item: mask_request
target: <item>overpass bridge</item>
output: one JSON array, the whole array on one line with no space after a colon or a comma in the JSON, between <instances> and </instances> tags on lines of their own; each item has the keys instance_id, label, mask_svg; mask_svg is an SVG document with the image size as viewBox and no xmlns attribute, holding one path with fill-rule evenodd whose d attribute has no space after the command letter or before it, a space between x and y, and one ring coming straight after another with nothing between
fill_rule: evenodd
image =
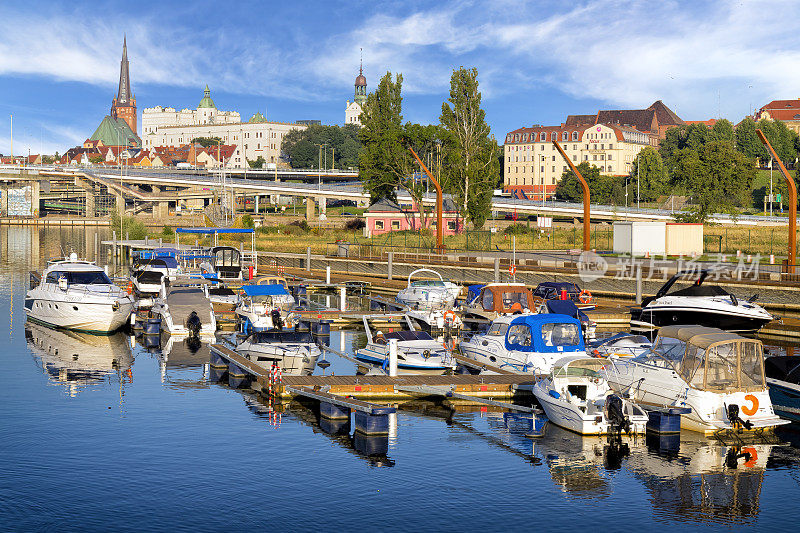
<instances>
[{"instance_id":1,"label":"overpass bridge","mask_svg":"<svg viewBox=\"0 0 800 533\"><path fill-rule=\"evenodd\" d=\"M277 170L265 171L249 171L233 177L228 171L194 172L171 170L151 170L128 167L124 169L55 167L9 167L0 167L0 181L12 179L16 177L33 181L52 178L71 179L88 191L91 186L100 186L115 198L119 210L127 201L138 205L140 210L151 205L154 214L165 214L170 203L186 200L201 200L210 204L221 198L228 205L235 205L236 197L253 197L257 211L260 198L268 197L276 202L282 196L306 199L307 215L313 216L317 204L321 213L326 211L326 199L352 200L361 205L369 203L369 195L356 180L357 172L346 171L324 172L316 183L298 182L296 176L309 177L313 171ZM491 209L498 212L515 213L520 216L537 215L560 217L583 218L582 204L563 202L522 199L494 196ZM591 210L592 221L673 221L675 212L665 209L649 209L593 204ZM713 214L709 221L725 224L748 225L787 225L787 218L744 215ZM423 205L435 205L436 198L431 192L423 197ZM406 192L398 191L398 201L409 204L412 200ZM326 180L334 175L342 181Z\"/></svg>"}]
</instances>

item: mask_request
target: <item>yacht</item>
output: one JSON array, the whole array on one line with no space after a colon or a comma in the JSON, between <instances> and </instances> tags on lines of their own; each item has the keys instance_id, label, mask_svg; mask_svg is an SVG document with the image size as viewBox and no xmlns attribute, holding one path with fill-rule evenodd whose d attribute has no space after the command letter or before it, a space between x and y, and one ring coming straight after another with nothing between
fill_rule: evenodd
<instances>
[{"instance_id":1,"label":"yacht","mask_svg":"<svg viewBox=\"0 0 800 533\"><path fill-rule=\"evenodd\" d=\"M583 435L607 434L622 430L629 434L645 432L648 419L647 413L639 406L620 395L615 394L607 382L598 372L603 369L606 359L582 356L567 356L556 362L549 376L538 380L534 386L533 393L547 416L549 421L561 427Z\"/></svg>"},{"instance_id":2,"label":"yacht","mask_svg":"<svg viewBox=\"0 0 800 533\"><path fill-rule=\"evenodd\" d=\"M135 302L132 295L113 284L104 271L93 262L78 260L77 255L73 252L69 258L49 262L37 285L27 292L25 303L26 313L29 319L49 326L93 333L107 333L115 331L124 325L130 316Z\"/></svg>"},{"instance_id":3,"label":"yacht","mask_svg":"<svg viewBox=\"0 0 800 533\"><path fill-rule=\"evenodd\" d=\"M441 342L435 340L426 332L415 329L413 322L407 315L375 315L379 320L394 319L399 327L385 333L374 328L370 321L373 315L365 315L363 319L367 343L365 347L356 351L355 357L360 361L387 368L389 359L389 340L396 339L398 348L397 361L398 370L408 373L430 373L441 374L455 369L456 365L451 353L445 348Z\"/></svg>"},{"instance_id":4,"label":"yacht","mask_svg":"<svg viewBox=\"0 0 800 533\"><path fill-rule=\"evenodd\" d=\"M703 269L691 286L670 292L671 288L683 277L697 273L692 271L680 271L664 284L654 297L648 297L643 300L641 310L632 316L632 322L638 325L659 327L667 325L700 325L719 328L732 331L756 331L775 318L755 302L757 294L745 301L740 300L733 294L715 285L703 284L712 271Z\"/></svg>"},{"instance_id":5,"label":"yacht","mask_svg":"<svg viewBox=\"0 0 800 533\"><path fill-rule=\"evenodd\" d=\"M179 267L176 259L172 256L160 256L158 257L146 257L148 258L137 257L134 261L130 277L130 287L132 287L134 294L139 301L139 306L144 307L151 306L153 299L159 294L162 282L162 278L173 278L178 275Z\"/></svg>"},{"instance_id":6,"label":"yacht","mask_svg":"<svg viewBox=\"0 0 800 533\"><path fill-rule=\"evenodd\" d=\"M273 329L281 329L285 326L291 326L297 321L293 321L295 317L291 311L295 302L293 297L282 284L262 284L258 285L245 285L241 287L242 295L235 309L236 318L243 333Z\"/></svg>"},{"instance_id":7,"label":"yacht","mask_svg":"<svg viewBox=\"0 0 800 533\"><path fill-rule=\"evenodd\" d=\"M152 315L161 318L161 324L162 330L173 335L209 336L214 335L217 325L214 311L207 292L207 286L210 282L204 279L178 278L174 280L163 279L159 295L154 301L151 310Z\"/></svg>"},{"instance_id":8,"label":"yacht","mask_svg":"<svg viewBox=\"0 0 800 533\"><path fill-rule=\"evenodd\" d=\"M258 364L268 369L275 363L279 365L283 374L290 375L311 375L316 367L316 363L322 353L320 346L315 340L311 332L307 330L288 329L282 330L272 329L270 330L254 331L238 343L235 348L237 353Z\"/></svg>"},{"instance_id":9,"label":"yacht","mask_svg":"<svg viewBox=\"0 0 800 533\"><path fill-rule=\"evenodd\" d=\"M660 330L651 350L637 357L611 358L601 374L617 393L628 395L642 406L691 408L691 413L682 415L681 428L710 434L722 430L762 430L786 423L775 414L765 380L763 346L759 340L747 338L719 329L700 326L664 326Z\"/></svg>"},{"instance_id":10,"label":"yacht","mask_svg":"<svg viewBox=\"0 0 800 533\"><path fill-rule=\"evenodd\" d=\"M586 356L585 346L580 323L577 319L564 315L550 313L531 315L505 315L493 320L486 333L474 335L459 345L462 355L481 364L487 364L514 372L542 375L550 372L555 362L567 355Z\"/></svg>"},{"instance_id":11,"label":"yacht","mask_svg":"<svg viewBox=\"0 0 800 533\"><path fill-rule=\"evenodd\" d=\"M637 357L649 351L652 347L652 342L645 336L621 332L600 340L591 343L588 347L588 351L593 355L600 357L616 356L619 357Z\"/></svg>"},{"instance_id":12,"label":"yacht","mask_svg":"<svg viewBox=\"0 0 800 533\"><path fill-rule=\"evenodd\" d=\"M439 273L431 269L423 268L414 271L408 276L408 286L397 293L396 301L414 310L423 310L432 311L452 308L461 291L461 286L448 280L444 280ZM439 279L424 279L412 281L413 276L423 272L433 273Z\"/></svg>"}]
</instances>

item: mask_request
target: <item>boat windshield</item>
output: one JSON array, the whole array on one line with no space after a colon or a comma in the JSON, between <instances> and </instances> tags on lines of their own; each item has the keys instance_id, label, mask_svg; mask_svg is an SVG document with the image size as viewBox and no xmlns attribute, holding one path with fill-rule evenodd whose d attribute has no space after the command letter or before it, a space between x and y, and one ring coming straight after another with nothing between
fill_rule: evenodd
<instances>
[{"instance_id":1,"label":"boat windshield","mask_svg":"<svg viewBox=\"0 0 800 533\"><path fill-rule=\"evenodd\" d=\"M273 302L273 295L254 295L250 297L254 304L260 304L271 305Z\"/></svg>"},{"instance_id":2,"label":"boat windshield","mask_svg":"<svg viewBox=\"0 0 800 533\"><path fill-rule=\"evenodd\" d=\"M412 282L412 287L444 287L445 285L443 281L439 280L421 280Z\"/></svg>"},{"instance_id":3,"label":"boat windshield","mask_svg":"<svg viewBox=\"0 0 800 533\"><path fill-rule=\"evenodd\" d=\"M66 278L68 284L97 285L109 285L112 283L103 270L93 271L51 271L46 278L46 283L58 283L58 279L62 277Z\"/></svg>"},{"instance_id":4,"label":"boat windshield","mask_svg":"<svg viewBox=\"0 0 800 533\"><path fill-rule=\"evenodd\" d=\"M681 366L681 376L695 388L713 391L729 391L733 389L758 389L763 387L762 350L760 343L753 341L729 342L714 344L705 348L690 344Z\"/></svg>"},{"instance_id":5,"label":"boat windshield","mask_svg":"<svg viewBox=\"0 0 800 533\"><path fill-rule=\"evenodd\" d=\"M558 367L554 370L554 375L557 377L598 377L598 371L602 369L606 361L605 359L587 359L583 360L571 361L565 365Z\"/></svg>"},{"instance_id":6,"label":"boat windshield","mask_svg":"<svg viewBox=\"0 0 800 533\"><path fill-rule=\"evenodd\" d=\"M549 324L543 324L541 328L541 333L545 346L574 346L580 344L581 333L578 325L569 323L553 323Z\"/></svg>"},{"instance_id":7,"label":"boat windshield","mask_svg":"<svg viewBox=\"0 0 800 533\"><path fill-rule=\"evenodd\" d=\"M686 351L686 343L677 338L667 337L658 337L652 349L635 358L634 361L663 368L674 367L678 369Z\"/></svg>"},{"instance_id":8,"label":"boat windshield","mask_svg":"<svg viewBox=\"0 0 800 533\"><path fill-rule=\"evenodd\" d=\"M507 323L492 323L485 335L492 336L504 336L509 326Z\"/></svg>"}]
</instances>

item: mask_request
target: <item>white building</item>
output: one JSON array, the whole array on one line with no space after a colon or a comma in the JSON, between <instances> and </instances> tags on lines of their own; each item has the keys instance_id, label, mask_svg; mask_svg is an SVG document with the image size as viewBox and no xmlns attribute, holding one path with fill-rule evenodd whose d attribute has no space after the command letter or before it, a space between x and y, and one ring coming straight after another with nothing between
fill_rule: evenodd
<instances>
[{"instance_id":1,"label":"white building","mask_svg":"<svg viewBox=\"0 0 800 533\"><path fill-rule=\"evenodd\" d=\"M160 106L145 109L142 114L142 147L149 150L161 146L179 146L187 144L197 137L219 137L224 145L237 145L239 154L232 161L234 168L244 168L248 161L255 161L259 156L264 158L266 163L279 163L283 137L290 131L296 129L305 129L306 125L275 122L270 122L260 113L256 113L246 122L242 122L238 112L218 110L210 96L210 92L207 86L203 98L195 111L185 109L178 112L173 108L164 108Z\"/></svg>"},{"instance_id":2,"label":"white building","mask_svg":"<svg viewBox=\"0 0 800 533\"><path fill-rule=\"evenodd\" d=\"M360 116L363 110L362 107L366 101L367 97L366 89L367 85L366 79L363 74L363 63L359 70L359 74L356 78L355 83L354 100L353 102L347 101L345 112L345 124L354 124L361 125Z\"/></svg>"}]
</instances>

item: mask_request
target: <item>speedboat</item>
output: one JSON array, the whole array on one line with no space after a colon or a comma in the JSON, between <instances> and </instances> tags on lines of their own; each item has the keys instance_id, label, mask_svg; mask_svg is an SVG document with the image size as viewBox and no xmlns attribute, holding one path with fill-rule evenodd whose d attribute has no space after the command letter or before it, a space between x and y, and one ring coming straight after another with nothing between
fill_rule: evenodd
<instances>
[{"instance_id":1,"label":"speedboat","mask_svg":"<svg viewBox=\"0 0 800 533\"><path fill-rule=\"evenodd\" d=\"M408 276L408 286L397 293L396 301L416 310L427 310L450 309L461 292L461 286L443 278L439 273L431 269L423 268L414 271ZM424 279L412 281L413 277L422 272L428 272L433 274L439 279Z\"/></svg>"},{"instance_id":2,"label":"speedboat","mask_svg":"<svg viewBox=\"0 0 800 533\"><path fill-rule=\"evenodd\" d=\"M235 309L236 318L240 325L240 330L245 333L251 331L258 331L272 329L282 329L284 325L291 326L293 317L291 311L295 301L282 284L265 284L263 285L245 285L241 287L243 293Z\"/></svg>"},{"instance_id":3,"label":"speedboat","mask_svg":"<svg viewBox=\"0 0 800 533\"><path fill-rule=\"evenodd\" d=\"M162 278L173 278L178 275L179 270L179 266L174 256L166 255L153 257L147 256L137 256L134 261L130 276L130 286L139 302L139 307L144 307L151 306L153 299L159 294L162 283Z\"/></svg>"},{"instance_id":4,"label":"speedboat","mask_svg":"<svg viewBox=\"0 0 800 533\"><path fill-rule=\"evenodd\" d=\"M609 357L609 363L601 373L616 392L629 395L643 406L689 408L692 412L682 415L681 428L710 434L722 430L762 430L786 423L775 414L765 381L763 347L759 340L747 338L716 328L697 326L664 326L660 330L651 350L637 357Z\"/></svg>"},{"instance_id":5,"label":"speedboat","mask_svg":"<svg viewBox=\"0 0 800 533\"><path fill-rule=\"evenodd\" d=\"M73 252L68 259L49 262L38 284L27 292L25 303L26 314L30 320L49 326L93 333L107 333L115 331L126 323L133 309L134 303L132 295L114 285L104 271L93 262L78 260L77 255Z\"/></svg>"},{"instance_id":6,"label":"speedboat","mask_svg":"<svg viewBox=\"0 0 800 533\"><path fill-rule=\"evenodd\" d=\"M480 364L487 364L514 372L542 375L550 372L555 362L567 355L586 356L585 346L580 323L577 319L565 315L555 314L504 315L494 320L485 334L475 334L467 340L461 342L459 346L462 354Z\"/></svg>"},{"instance_id":7,"label":"speedboat","mask_svg":"<svg viewBox=\"0 0 800 533\"><path fill-rule=\"evenodd\" d=\"M187 278L178 278L173 281L164 278L159 295L154 301L151 310L151 315L161 318L161 326L164 331L173 335L188 335L200 337L214 335L217 327L215 314L206 289L209 282L205 279Z\"/></svg>"},{"instance_id":8,"label":"speedboat","mask_svg":"<svg viewBox=\"0 0 800 533\"><path fill-rule=\"evenodd\" d=\"M775 411L780 417L800 422L800 356L770 356L765 359L764 365L767 383L769 387L769 394Z\"/></svg>"},{"instance_id":9,"label":"speedboat","mask_svg":"<svg viewBox=\"0 0 800 533\"><path fill-rule=\"evenodd\" d=\"M371 315L364 315L363 320L367 339L367 343L365 347L356 351L355 357L360 361L374 365L387 367L389 362L389 341L393 339L397 340L397 369L412 373L417 372L436 373L440 374L446 371L455 369L455 363L451 353L439 342L435 340L426 332L414 329L413 321L406 315L377 315L373 317L381 320L396 319L400 328L385 332L373 331L373 327L370 323Z\"/></svg>"},{"instance_id":10,"label":"speedboat","mask_svg":"<svg viewBox=\"0 0 800 533\"><path fill-rule=\"evenodd\" d=\"M238 249L228 246L215 246L210 249L208 260L201 263L200 268L203 276L225 280L242 280L242 262L241 253Z\"/></svg>"},{"instance_id":11,"label":"speedboat","mask_svg":"<svg viewBox=\"0 0 800 533\"><path fill-rule=\"evenodd\" d=\"M593 355L600 357L616 356L619 357L637 357L649 351L652 347L652 342L645 336L621 332L593 343L588 346L588 351Z\"/></svg>"},{"instance_id":12,"label":"speedboat","mask_svg":"<svg viewBox=\"0 0 800 533\"><path fill-rule=\"evenodd\" d=\"M691 286L670 292L671 288L684 276L696 273L692 271L680 271L664 284L654 297L645 298L642 303L641 311L632 317L632 323L637 322L641 325L659 327L667 325L699 325L719 328L732 331L756 331L775 318L755 302L757 294L745 301L740 300L733 294L718 286L703 284L711 271L703 269Z\"/></svg>"},{"instance_id":13,"label":"speedboat","mask_svg":"<svg viewBox=\"0 0 800 533\"><path fill-rule=\"evenodd\" d=\"M523 283L491 283L481 287L476 295L462 306L462 317L466 320L472 318L492 321L502 314L515 313L528 313L537 308L532 293ZM474 295L477 288L473 286L469 291Z\"/></svg>"},{"instance_id":14,"label":"speedboat","mask_svg":"<svg viewBox=\"0 0 800 533\"><path fill-rule=\"evenodd\" d=\"M595 301L591 293L587 290L582 290L576 283L568 282L541 282L533 291L533 295L538 304L550 300L569 300L575 303L580 309L585 310L594 309L596 305Z\"/></svg>"},{"instance_id":15,"label":"speedboat","mask_svg":"<svg viewBox=\"0 0 800 533\"><path fill-rule=\"evenodd\" d=\"M549 376L538 380L533 388L533 393L550 421L559 426L583 435L607 434L623 430L627 433L645 433L648 415L642 408L620 395L616 394L599 372L606 363L606 359L581 356L567 356L558 360Z\"/></svg>"},{"instance_id":16,"label":"speedboat","mask_svg":"<svg viewBox=\"0 0 800 533\"><path fill-rule=\"evenodd\" d=\"M270 369L274 362L280 367L283 374L292 375L311 375L316 367L316 362L323 352L310 331L301 331L294 329L279 330L273 329L266 331L254 331L235 346L237 353L256 363Z\"/></svg>"}]
</instances>

